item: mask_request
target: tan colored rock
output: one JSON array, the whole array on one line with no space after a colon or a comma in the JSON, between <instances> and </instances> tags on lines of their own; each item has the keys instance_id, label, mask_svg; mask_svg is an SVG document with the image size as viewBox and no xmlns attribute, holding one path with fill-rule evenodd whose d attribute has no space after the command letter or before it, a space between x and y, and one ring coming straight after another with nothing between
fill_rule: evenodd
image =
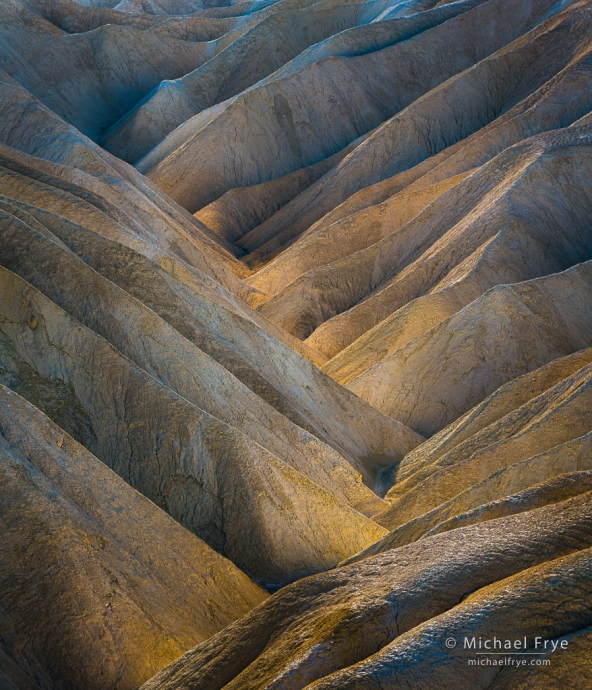
<instances>
[{"instance_id":1,"label":"tan colored rock","mask_svg":"<svg viewBox=\"0 0 592 690\"><path fill-rule=\"evenodd\" d=\"M137 365L176 393L206 412L236 428L349 505L366 514L377 513L385 505L361 481L351 465L334 451L275 410L192 343L203 338L191 331L192 314L151 267L138 256L91 234L80 226L68 226L55 217L48 220L40 215L54 231L89 262L114 276L116 281L132 289L138 300L97 273L70 252L51 241L56 236L46 228L43 235L26 224L28 218L21 213L19 220L12 216L15 208L0 200L0 224L3 231L0 240L0 264L27 280L79 321L102 336ZM168 319L176 328L164 321L139 300L167 313ZM125 278L116 274L125 272Z\"/></svg>"},{"instance_id":2,"label":"tan colored rock","mask_svg":"<svg viewBox=\"0 0 592 690\"><path fill-rule=\"evenodd\" d=\"M50 160L66 163L68 167L54 165L4 149L3 165L10 167L3 177L5 194L58 216L56 226L73 222L130 248L158 264L160 275L167 283L168 298L161 293L159 313L171 320L171 300L188 302L193 316L175 317L175 326L194 319L195 328L182 328L184 336L191 332L192 340L269 403L330 445L355 465L373 487L384 468L390 466L422 439L384 416L304 362L299 353L320 365L323 358L272 324L207 276L213 276L246 299L253 291L230 271L237 262L187 221L185 216L168 200L157 194L148 182L124 163L120 163L94 145L40 107L25 107L32 99L20 90L13 117L7 121L4 137L11 144L41 153ZM27 125L36 126L39 133L35 139L25 136ZM57 147L52 133L59 133L66 144ZM273 357L261 358L261 351L276 352ZM82 166L89 173L71 170L74 165ZM114 194L112 183L115 179L118 193ZM209 274L195 270L195 265Z\"/></svg>"},{"instance_id":3,"label":"tan colored rock","mask_svg":"<svg viewBox=\"0 0 592 690\"><path fill-rule=\"evenodd\" d=\"M429 690L444 689L453 686L461 690L492 685L500 670L499 666L469 665L468 658L479 659L458 644L451 652L445 645L446 638L464 641L464 636L493 640L493 638L515 640L519 629L521 637L527 637L528 650L534 650L536 636L558 642L590 626L590 610L588 604L592 550L588 549L532 568L475 592L453 609L413 629L368 659L310 685L311 690L334 690L366 689L388 690L404 686ZM576 687L581 687L580 678L576 677Z\"/></svg>"},{"instance_id":4,"label":"tan colored rock","mask_svg":"<svg viewBox=\"0 0 592 690\"><path fill-rule=\"evenodd\" d=\"M148 30L153 33L179 39L198 42L211 41L225 37L221 44L228 40L227 34L244 26L243 18L212 18L196 16L189 17L158 17L158 22Z\"/></svg>"},{"instance_id":5,"label":"tan colored rock","mask_svg":"<svg viewBox=\"0 0 592 690\"><path fill-rule=\"evenodd\" d=\"M348 384L349 388L378 408L428 436L435 433L483 400L497 388L513 378L533 370L558 357L592 346L592 324L590 311L587 307L590 299L592 264L586 262L564 272L514 285L506 285L493 288L461 311L440 323Z\"/></svg>"},{"instance_id":6,"label":"tan colored rock","mask_svg":"<svg viewBox=\"0 0 592 690\"><path fill-rule=\"evenodd\" d=\"M183 309L190 308L192 325L170 313L170 307L162 295L156 298L162 302L160 310L199 346L227 367L255 392L276 408L335 448L355 466L369 484L381 483L380 474L420 441L420 437L393 420L379 413L358 398L336 384L288 348L283 348L273 337L225 310L218 309L210 302L211 290L202 298L203 287L190 279L189 288L198 288L198 295L179 283L179 279L187 283L192 276L181 268L171 275L161 271L160 275L168 284L166 291L172 293L168 300L190 302ZM103 216L66 214L83 225L104 230ZM30 181L18 179L23 192L17 196L33 200ZM279 349L278 357L262 359L260 355L262 347L270 352ZM36 198L34 202L48 209L48 201L44 187L42 198ZM63 206L49 204L49 209L63 213ZM112 238L121 240L120 227L115 234L105 233ZM212 308L217 312L217 323L211 321ZM171 271L171 263L162 261L161 265ZM236 302L231 306L235 312L238 306ZM5 184L5 191L13 194Z\"/></svg>"},{"instance_id":7,"label":"tan colored rock","mask_svg":"<svg viewBox=\"0 0 592 690\"><path fill-rule=\"evenodd\" d=\"M366 546L384 534L385 530L349 507L233 427L209 415L139 369L104 340L73 319L28 284L2 268L1 381L37 406L117 473L205 541L265 583L280 583L330 566ZM321 517L326 512L343 514L336 520Z\"/></svg>"},{"instance_id":8,"label":"tan colored rock","mask_svg":"<svg viewBox=\"0 0 592 690\"><path fill-rule=\"evenodd\" d=\"M313 233L305 232L294 246L287 249L274 261L268 264L254 275L248 282L272 296L280 291L301 275L318 266L326 265L374 244L406 224L443 193L463 180L467 175L466 173L412 193L401 192L379 206L373 206L367 212L348 217L323 231ZM364 227L364 232L360 233L360 227Z\"/></svg>"},{"instance_id":9,"label":"tan colored rock","mask_svg":"<svg viewBox=\"0 0 592 690\"><path fill-rule=\"evenodd\" d=\"M116 5L116 9L133 14L141 14L145 13L161 15L176 14L185 15L203 9L206 4L201 0L122 0Z\"/></svg>"},{"instance_id":10,"label":"tan colored rock","mask_svg":"<svg viewBox=\"0 0 592 690\"><path fill-rule=\"evenodd\" d=\"M184 651L218 631L266 598L266 594L228 561L182 527L128 485L44 415L13 392L0 385L1 526L0 553L0 637L0 676L2 687L13 688L45 687L126 688L131 690Z\"/></svg>"},{"instance_id":11,"label":"tan colored rock","mask_svg":"<svg viewBox=\"0 0 592 690\"><path fill-rule=\"evenodd\" d=\"M419 468L437 461L442 456L488 427L492 425L578 371L583 367L592 362L592 347L570 355L556 359L538 369L510 381L499 388L481 403L461 417L455 422L433 436L419 447L405 456L397 471L397 479L401 481Z\"/></svg>"},{"instance_id":12,"label":"tan colored rock","mask_svg":"<svg viewBox=\"0 0 592 690\"><path fill-rule=\"evenodd\" d=\"M304 11L300 8L290 9L287 2L284 11L275 11L275 3L260 13L259 20L245 31L234 35L227 46L220 45L220 51L197 69L173 81L164 82L135 108L105 134L101 142L108 151L131 163L137 163L164 139L174 129L195 115L242 92L274 72L309 46L323 41L336 32L356 24L363 16L364 3L355 2L340 6L335 0L323 0Z\"/></svg>"},{"instance_id":13,"label":"tan colored rock","mask_svg":"<svg viewBox=\"0 0 592 690\"><path fill-rule=\"evenodd\" d=\"M180 258L188 261L211 276L239 290L231 281L234 275L227 276L229 271L241 275L248 274L243 265L232 258L229 245L160 193L158 189L129 166L111 156L45 107L6 75L0 75L0 94L3 116L0 122L2 142L14 150L9 151L4 148L5 159L18 161L25 169L37 171L36 177L59 189L76 193L80 189L86 202L96 206L118 223L141 235L148 234L152 240ZM17 151L35 156L35 159L19 156Z\"/></svg>"},{"instance_id":14,"label":"tan colored rock","mask_svg":"<svg viewBox=\"0 0 592 690\"><path fill-rule=\"evenodd\" d=\"M462 657L447 652L443 642L455 629L480 636L480 622L491 617L493 627L499 623L499 634L514 634L518 628L523 634L556 637L589 625L590 612L587 599L590 550L583 526L590 512L590 494L585 494L568 501L517 515L438 535L355 564L303 580L281 590L258 609L177 660L143 687L148 688L255 690L261 688L299 690L315 682L337 688L364 682L357 672L357 664L374 671L373 663L394 654L410 640L417 644L411 665L435 655L445 672L449 664L457 670ZM448 621L451 628L431 637L422 636L419 631L432 625L440 631L441 619ZM390 673L405 672L404 662L387 664ZM539 618L533 616L527 621L529 611L539 611ZM522 602L512 618L512 609L522 597ZM555 572L555 587L546 584ZM422 687L417 677L409 686Z\"/></svg>"},{"instance_id":15,"label":"tan colored rock","mask_svg":"<svg viewBox=\"0 0 592 690\"><path fill-rule=\"evenodd\" d=\"M436 507L506 466L546 451L568 441L586 434L592 429L592 423L587 400L592 379L592 365L588 365L508 415L457 446L431 464L421 467L393 487L388 494L391 504L376 520L392 529Z\"/></svg>"},{"instance_id":16,"label":"tan colored rock","mask_svg":"<svg viewBox=\"0 0 592 690\"><path fill-rule=\"evenodd\" d=\"M440 196L412 220L381 239L367 247L303 274L259 308L262 314L331 357L344 346L414 299L442 293L444 305L466 305L494 285L518 282L563 269L590 256L585 224L592 197L581 174L581 161L587 160L586 144L589 128L571 128L566 131L541 135L506 151ZM402 324L405 332L394 335L402 346L434 324L429 320L422 330L422 318L426 310L418 302ZM532 200L536 188L539 192L544 183L554 186L554 199L535 205ZM253 277L249 282L268 290L269 286ZM578 201L570 195L575 187L579 188ZM336 323L318 326L338 315ZM443 305L438 305L438 318L442 319ZM371 235L373 223L370 219L366 232ZM391 340L393 333L386 332L384 338Z\"/></svg>"},{"instance_id":17,"label":"tan colored rock","mask_svg":"<svg viewBox=\"0 0 592 690\"><path fill-rule=\"evenodd\" d=\"M262 74L265 82L276 81L327 57L348 56L374 51L410 37L470 9L483 0L465 0L450 7L435 7L436 0L405 3L388 19L383 16L388 3L383 0L351 3L340 5L331 0L316 2L309 0L281 0L267 3L239 3L233 6L206 10L190 20L212 22L214 17L227 17L216 21L226 21L245 13L234 25L235 29L218 42L217 50L228 49L208 66L155 90L149 99L130 112L108 135L105 145L127 160L135 160L141 151L147 153L172 131L209 104L220 103L224 94L239 93L239 84L244 88L253 85ZM170 19L166 24L180 27L188 24L188 20ZM185 33L172 32L175 37L184 38ZM165 26L154 28L155 33L162 33ZM311 46L296 57L299 50Z\"/></svg>"},{"instance_id":18,"label":"tan colored rock","mask_svg":"<svg viewBox=\"0 0 592 690\"><path fill-rule=\"evenodd\" d=\"M435 534L526 511L561 501L584 492L590 491L591 464L585 455L572 463L568 450L588 448L590 433L584 438L588 443L581 443L579 439L557 447L546 453L527 459L496 472L486 479L461 493L449 501L400 526L362 552L344 561L341 565L347 565ZM537 477L530 474L533 469L545 478L540 484L534 484ZM578 471L561 473L563 463L569 470L574 466ZM522 486L528 486L523 491L512 493ZM527 473L516 476L518 472Z\"/></svg>"},{"instance_id":19,"label":"tan colored rock","mask_svg":"<svg viewBox=\"0 0 592 690\"><path fill-rule=\"evenodd\" d=\"M342 160L361 140L356 140L343 150L320 162L268 182L246 187L231 189L218 199L194 214L195 217L219 235L248 251L260 244L264 238L260 233L260 224L275 213L280 208L300 193Z\"/></svg>"}]
</instances>

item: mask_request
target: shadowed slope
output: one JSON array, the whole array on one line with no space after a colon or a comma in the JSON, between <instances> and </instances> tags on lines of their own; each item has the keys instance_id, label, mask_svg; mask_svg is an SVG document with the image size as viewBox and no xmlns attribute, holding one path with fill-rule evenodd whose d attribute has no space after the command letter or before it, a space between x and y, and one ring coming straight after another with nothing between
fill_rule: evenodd
<instances>
[{"instance_id":1,"label":"shadowed slope","mask_svg":"<svg viewBox=\"0 0 592 690\"><path fill-rule=\"evenodd\" d=\"M232 189L193 215L220 236L232 242L238 247L248 240L251 235L250 231L257 228L285 204L295 197L342 160L347 154L357 146L364 137L361 137L341 151L315 164L261 184L252 186Z\"/></svg>"},{"instance_id":2,"label":"shadowed slope","mask_svg":"<svg viewBox=\"0 0 592 690\"><path fill-rule=\"evenodd\" d=\"M269 583L284 582L331 565L382 536L383 529L344 504L233 427L223 423L187 401L137 367L96 334L81 325L36 290L10 272L0 269L2 280L0 370L2 382L31 401L125 479L212 546L239 564L250 574Z\"/></svg>"},{"instance_id":3,"label":"shadowed slope","mask_svg":"<svg viewBox=\"0 0 592 690\"><path fill-rule=\"evenodd\" d=\"M108 24L130 26L137 29L147 29L161 22L161 17L145 15L133 15L106 7L84 7L75 0L7 0L7 4L12 4L15 8L19 8L21 14L27 10L38 15L63 31L69 33L80 33L94 30L101 26ZM1 16L5 16L6 8Z\"/></svg>"},{"instance_id":4,"label":"shadowed slope","mask_svg":"<svg viewBox=\"0 0 592 690\"><path fill-rule=\"evenodd\" d=\"M46 417L14 393L0 385L1 524L0 555L0 631L4 652L13 662L0 657L0 667L18 687L36 686L35 680L46 675L47 683L41 687L133 688L185 650L208 637L265 599L265 594L238 569L132 489Z\"/></svg>"},{"instance_id":5,"label":"shadowed slope","mask_svg":"<svg viewBox=\"0 0 592 690\"><path fill-rule=\"evenodd\" d=\"M185 260L192 260L200 269L224 283L225 268L239 275L248 273L240 263L234 260L230 253L238 252L177 205L134 169L104 151L73 127L67 124L42 104L5 73L0 72L0 135L3 143L26 154L75 170L69 171L50 166L46 167L46 177L61 178L74 184L75 189L83 189L84 199L92 203L96 199L97 183L88 176L104 183L97 188L112 204L104 204L99 208L113 216L116 221L125 225L125 209L129 207L129 215L136 215L136 229L138 221L144 233L162 244L168 238L167 248ZM187 244L193 244L200 252L191 251ZM226 277L226 282L230 283L232 277ZM57 188L60 183L52 180ZM120 207L116 213L114 206Z\"/></svg>"},{"instance_id":6,"label":"shadowed slope","mask_svg":"<svg viewBox=\"0 0 592 690\"><path fill-rule=\"evenodd\" d=\"M147 154L172 131L191 117L238 94L273 73L265 82L277 81L322 59L338 55L350 56L370 52L405 39L464 11L482 0L472 0L410 20L394 20L366 26L388 3L384 0L345 4L330 0L317 3L288 2L284 0L250 16L249 21L256 24L201 68L173 82L163 83L148 99L127 115L108 132L102 142L109 151L130 162L135 162ZM417 3L418 9L435 4L435 0ZM351 33L347 29L358 24L364 25ZM318 44L309 50L304 50L313 44Z\"/></svg>"},{"instance_id":7,"label":"shadowed slope","mask_svg":"<svg viewBox=\"0 0 592 690\"><path fill-rule=\"evenodd\" d=\"M27 27L2 23L0 27L2 68L43 102L85 134L94 139L163 79L177 77L202 64L208 57L208 44L190 43L156 35L129 27L106 25L87 33L59 36L34 31ZM21 50L24 42L30 47L26 52Z\"/></svg>"},{"instance_id":8,"label":"shadowed slope","mask_svg":"<svg viewBox=\"0 0 592 690\"><path fill-rule=\"evenodd\" d=\"M364 512L377 512L382 507L372 492L361 484L359 476L343 458L284 417L231 375L227 370L191 343L200 342L199 323L153 267L132 252L125 252L122 247L105 241L82 227L64 223L59 217L44 214L31 207L16 207L0 197L0 223L2 227L0 264L17 273L81 322L104 337L140 367L187 400L216 417L241 430L258 443L299 470L345 502ZM164 310L176 329L159 318L153 311L105 278L91 270L88 265L61 247L59 238L77 249L89 262L100 267L147 302ZM33 229L28 211L45 221L46 225ZM190 338L184 339L179 331L186 333Z\"/></svg>"},{"instance_id":9,"label":"shadowed slope","mask_svg":"<svg viewBox=\"0 0 592 690\"><path fill-rule=\"evenodd\" d=\"M450 616L452 621L466 610L465 625L483 618L473 607L490 600L491 616L506 611L503 590L514 591L511 577L517 573L533 588L533 594L523 599L524 615L537 604L541 627L532 630L549 630L547 637L559 636L590 625L590 610L585 604L589 583L589 552L590 538L590 495L586 494L551 506L432 537L359 563L311 578L285 588L252 613L179 659L143 687L150 688L253 690L264 688L299 690L326 676L330 687L341 687L352 678L353 687L363 687L365 676L353 664L367 658L365 665L386 657L410 639L417 641L416 658L431 654L434 646L413 631L418 626L438 625L440 615ZM519 629L530 635L531 626L521 617L514 619ZM557 587L548 588L548 573L557 573ZM563 602L572 602L573 608L555 606L560 590ZM500 620L499 635L511 621L507 616ZM443 664L456 657L445 657L442 650L438 661ZM402 666L400 662L386 666L394 673ZM565 567L553 559L575 552L565 558ZM433 687L421 685L416 677L410 687ZM349 666L333 680L332 672ZM472 597L458 607L458 602L475 591ZM437 637L437 644L442 644L446 634Z\"/></svg>"},{"instance_id":10,"label":"shadowed slope","mask_svg":"<svg viewBox=\"0 0 592 690\"><path fill-rule=\"evenodd\" d=\"M330 444L359 469L367 483L373 486L380 476L381 469L398 459L421 439L407 429L383 416L346 391L249 320L244 308L242 312L222 293L218 294L197 275L163 257L159 262L163 268L125 249L125 244L136 252L138 245L118 228L115 236L108 230L109 243L97 236L83 243L84 234L91 238L97 230L103 235L108 228L95 217L63 214L67 206L49 204L46 194L35 199L36 206L19 202L21 211L47 224L95 266L160 313L166 321L237 376L255 392L296 422ZM14 196L31 200L34 187L28 178L18 178L18 186L14 185L14 176L4 175L4 191L13 197L6 203L14 205ZM279 357L261 359L261 348L282 353ZM148 257L159 259L152 246L148 243ZM136 264L135 273L129 273L129 260ZM95 230L90 233L83 228L90 226ZM47 263L50 276L53 269Z\"/></svg>"}]
</instances>

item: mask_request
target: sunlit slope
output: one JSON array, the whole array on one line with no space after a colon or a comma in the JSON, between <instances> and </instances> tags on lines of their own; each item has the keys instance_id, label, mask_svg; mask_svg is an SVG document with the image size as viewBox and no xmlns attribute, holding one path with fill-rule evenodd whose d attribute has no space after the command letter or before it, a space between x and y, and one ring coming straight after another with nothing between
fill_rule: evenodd
<instances>
[{"instance_id":1,"label":"sunlit slope","mask_svg":"<svg viewBox=\"0 0 592 690\"><path fill-rule=\"evenodd\" d=\"M0 7L0 492L0 684L12 690L81 688L230 690L561 689L590 687L592 501L592 166L592 0L245 0L6 0ZM469 663L463 636L553 640L536 664L502 669Z\"/></svg>"},{"instance_id":2,"label":"sunlit slope","mask_svg":"<svg viewBox=\"0 0 592 690\"><path fill-rule=\"evenodd\" d=\"M2 537L0 548L2 616L0 626L3 659L0 663L2 688L48 687L123 688L137 685L185 650L216 632L267 597L239 570L130 487L44 415L13 392L0 385L0 450Z\"/></svg>"},{"instance_id":3,"label":"sunlit slope","mask_svg":"<svg viewBox=\"0 0 592 690\"><path fill-rule=\"evenodd\" d=\"M552 639L590 626L592 619L588 604L590 553L590 493L541 509L436 536L329 573L319 575L287 587L254 612L188 653L149 682L145 688L220 688L235 689L332 687L397 688L400 675L409 675L409 687L430 689L434 662L447 675L440 688L449 687L468 668L466 651L448 652L441 639L459 634L512 636L514 625L530 635L541 629Z\"/></svg>"}]
</instances>

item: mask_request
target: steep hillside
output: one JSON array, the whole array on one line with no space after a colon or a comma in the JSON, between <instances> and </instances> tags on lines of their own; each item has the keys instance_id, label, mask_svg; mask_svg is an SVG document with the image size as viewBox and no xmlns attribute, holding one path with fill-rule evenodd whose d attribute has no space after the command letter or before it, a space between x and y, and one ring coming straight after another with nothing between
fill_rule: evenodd
<instances>
[{"instance_id":1,"label":"steep hillside","mask_svg":"<svg viewBox=\"0 0 592 690\"><path fill-rule=\"evenodd\" d=\"M468 669L466 651L448 652L441 637L463 634L510 636L516 624L525 634L542 629L551 639L590 627L592 619L588 602L590 582L590 494L584 495L556 505L437 536L289 586L252 613L185 655L143 687L147 688L243 688L251 690L262 688L347 687L372 688L400 686L400 675L414 676L407 683L414 688L452 687L452 679ZM430 684L430 670L436 665L445 675L441 685ZM466 683L460 687L476 687L476 676Z\"/></svg>"},{"instance_id":2,"label":"steep hillside","mask_svg":"<svg viewBox=\"0 0 592 690\"><path fill-rule=\"evenodd\" d=\"M400 690L589 690L592 677L592 0L5 0L0 11L0 685L11 690ZM465 644L495 639L521 641L502 650Z\"/></svg>"},{"instance_id":3,"label":"steep hillside","mask_svg":"<svg viewBox=\"0 0 592 690\"><path fill-rule=\"evenodd\" d=\"M136 686L185 650L207 638L267 597L238 569L182 527L111 472L107 467L17 394L0 385L0 450L2 537L0 548L1 652L11 660L0 662L2 688L37 688L39 669L44 669L42 687L124 688Z\"/></svg>"}]
</instances>

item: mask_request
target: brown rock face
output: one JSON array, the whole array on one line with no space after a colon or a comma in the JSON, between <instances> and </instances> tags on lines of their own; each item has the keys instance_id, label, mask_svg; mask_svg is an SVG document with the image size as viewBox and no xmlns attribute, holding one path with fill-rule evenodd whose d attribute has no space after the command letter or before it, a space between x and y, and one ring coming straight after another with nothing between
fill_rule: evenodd
<instances>
[{"instance_id":1,"label":"brown rock face","mask_svg":"<svg viewBox=\"0 0 592 690\"><path fill-rule=\"evenodd\" d=\"M2 361L0 370L3 382L32 401L127 481L213 547L228 556L255 577L269 583L280 583L326 568L375 541L386 531L285 463L237 429L202 410L142 370L105 341L57 307L25 281L0 268ZM342 519L327 521L321 517L325 510L343 512ZM90 366L79 367L78 362L86 360ZM316 513L319 524L309 518Z\"/></svg>"},{"instance_id":2,"label":"brown rock face","mask_svg":"<svg viewBox=\"0 0 592 690\"><path fill-rule=\"evenodd\" d=\"M592 687L592 0L245 0L4 0L0 6L0 685L9 690L563 690Z\"/></svg>"},{"instance_id":3,"label":"brown rock face","mask_svg":"<svg viewBox=\"0 0 592 690\"><path fill-rule=\"evenodd\" d=\"M292 585L270 598L263 606L182 657L145 686L150 688L301 688L318 685L332 688L349 687L397 687L398 673L411 675L417 663L417 674L410 687L431 687L429 668L436 664L452 677L467 665L467 653L451 654L444 645L445 639L456 634L484 637L499 625L499 637L521 629L529 637L536 628L554 639L590 625L592 613L585 599L590 580L590 535L580 522L591 510L589 493L552 506L439 535ZM571 602L565 608L556 604L558 600ZM570 512L577 522L568 528ZM420 634L434 625L434 633ZM512 611L521 599L519 612ZM484 675L477 667L476 676ZM535 610L536 617L527 618Z\"/></svg>"},{"instance_id":4,"label":"brown rock face","mask_svg":"<svg viewBox=\"0 0 592 690\"><path fill-rule=\"evenodd\" d=\"M40 412L15 393L0 386L0 450L2 539L0 545L0 630L3 658L1 665L7 677L5 687L35 687L38 670L43 669L44 687L124 688L137 685L188 648L205 639L265 599L267 595L234 566L133 489Z\"/></svg>"}]
</instances>

